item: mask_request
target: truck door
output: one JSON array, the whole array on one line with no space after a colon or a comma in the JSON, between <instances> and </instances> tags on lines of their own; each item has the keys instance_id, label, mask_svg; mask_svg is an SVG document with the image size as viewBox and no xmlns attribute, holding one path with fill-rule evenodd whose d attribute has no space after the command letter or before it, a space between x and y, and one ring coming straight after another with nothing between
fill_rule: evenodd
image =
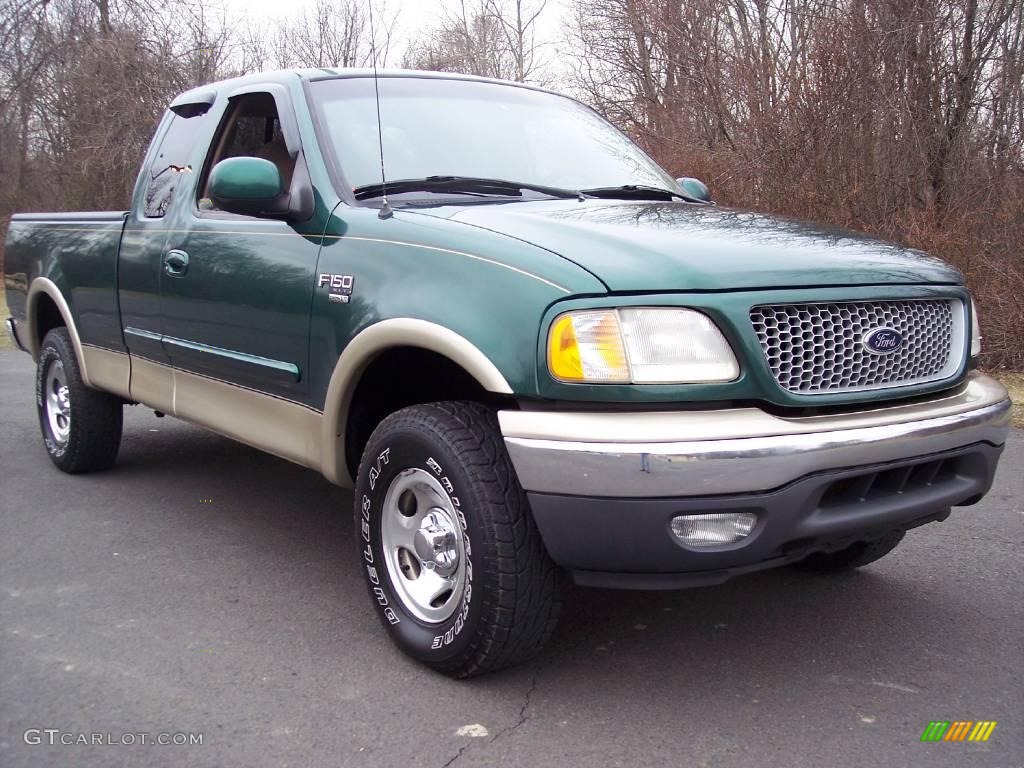
<instances>
[{"instance_id":1,"label":"truck door","mask_svg":"<svg viewBox=\"0 0 1024 768\"><path fill-rule=\"evenodd\" d=\"M151 147L142 164L118 256L118 295L128 351L138 357L168 365L170 360L161 341L163 330L160 313L160 289L161 259L172 219L169 215L171 203L194 185L193 172L203 161L202 147L207 144L212 126L208 114L210 103L186 104L192 109L181 109L179 114L169 110L158 128Z\"/></svg>"},{"instance_id":2,"label":"truck door","mask_svg":"<svg viewBox=\"0 0 1024 768\"><path fill-rule=\"evenodd\" d=\"M175 206L174 223L165 242L160 280L160 308L164 347L174 368L309 405L308 368L310 312L320 238L283 221L233 214L215 209L206 190L211 168L223 159L240 156L258 156L277 164L287 189L302 153L291 154L298 141L292 106L282 85L231 94L190 197ZM285 129L294 131L286 142ZM282 111L287 121L282 128Z\"/></svg>"},{"instance_id":3,"label":"truck door","mask_svg":"<svg viewBox=\"0 0 1024 768\"><path fill-rule=\"evenodd\" d=\"M118 257L118 293L125 344L138 364L134 366L131 387L133 397L157 407L171 408L173 384L169 358L162 343L163 328L159 308L161 262L171 222L171 205L179 195L186 195L194 184L193 169L200 166L213 124L208 112L213 100L213 93L200 93L173 105L160 123L139 175L131 208L126 221Z\"/></svg>"}]
</instances>

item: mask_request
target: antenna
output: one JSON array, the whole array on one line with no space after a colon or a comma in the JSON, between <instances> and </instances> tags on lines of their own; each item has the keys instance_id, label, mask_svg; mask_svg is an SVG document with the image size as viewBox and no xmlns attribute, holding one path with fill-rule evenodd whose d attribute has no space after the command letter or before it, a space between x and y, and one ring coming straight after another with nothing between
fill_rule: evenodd
<instances>
[{"instance_id":1,"label":"antenna","mask_svg":"<svg viewBox=\"0 0 1024 768\"><path fill-rule=\"evenodd\" d=\"M388 203L386 187L386 179L383 150L379 89L377 69L377 52L375 42L375 37L373 17L373 0L368 0L370 30L371 34L371 53L373 70L378 134L380 164L381 170L382 205L377 217L381 219L387 219L393 217L393 211Z\"/></svg>"}]
</instances>

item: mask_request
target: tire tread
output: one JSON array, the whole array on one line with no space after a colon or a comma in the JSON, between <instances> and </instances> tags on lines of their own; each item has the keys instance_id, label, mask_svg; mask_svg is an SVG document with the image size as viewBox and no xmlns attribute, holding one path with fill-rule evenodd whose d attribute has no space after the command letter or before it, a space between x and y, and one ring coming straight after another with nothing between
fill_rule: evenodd
<instances>
[{"instance_id":1,"label":"tire tread","mask_svg":"<svg viewBox=\"0 0 1024 768\"><path fill-rule=\"evenodd\" d=\"M475 524L482 527L487 561L495 565L494 589L484 589L483 613L476 636L465 652L453 659L430 665L439 671L456 678L470 677L518 664L534 656L548 640L556 626L561 605L561 570L550 560L532 516L527 499L508 457L494 410L476 402L446 401L404 408L381 421L369 442L386 432L409 429L438 436L456 456L485 503L477 511Z\"/></svg>"},{"instance_id":2,"label":"tire tread","mask_svg":"<svg viewBox=\"0 0 1024 768\"><path fill-rule=\"evenodd\" d=\"M118 397L89 387L84 383L70 336L66 328L62 327L49 331L40 346L41 356L48 347L52 347L63 363L72 405L73 431L69 439L66 451L59 457L48 452L55 465L65 473L75 474L107 470L115 463L119 450L123 427L123 401ZM45 415L40 407L40 422L45 435ZM45 375L45 371L38 371L37 376Z\"/></svg>"}]
</instances>

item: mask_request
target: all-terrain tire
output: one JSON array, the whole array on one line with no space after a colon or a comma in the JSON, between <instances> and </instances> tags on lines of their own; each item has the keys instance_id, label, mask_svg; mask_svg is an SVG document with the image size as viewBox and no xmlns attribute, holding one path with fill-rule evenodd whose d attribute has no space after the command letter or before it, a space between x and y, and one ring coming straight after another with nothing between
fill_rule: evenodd
<instances>
[{"instance_id":1,"label":"all-terrain tire","mask_svg":"<svg viewBox=\"0 0 1024 768\"><path fill-rule=\"evenodd\" d=\"M361 566L375 609L391 637L405 653L437 671L456 678L470 677L520 663L535 655L551 635L559 614L561 571L548 556L501 437L495 412L479 403L441 402L407 407L385 418L371 434L358 471L355 495L355 528ZM442 566L455 561L463 566L461 585L436 599L437 606L410 598L412 580L441 573ZM436 545L462 557L435 564L428 553L437 551L424 544L423 529L449 543ZM415 545L395 546L394 541L408 533L406 529L421 532ZM460 571L445 575L457 582ZM441 613L424 618L423 611Z\"/></svg>"},{"instance_id":2,"label":"all-terrain tire","mask_svg":"<svg viewBox=\"0 0 1024 768\"><path fill-rule=\"evenodd\" d=\"M114 463L119 450L123 423L123 401L115 396L90 388L84 384L72 342L66 328L61 327L48 332L41 345L36 374L36 402L43 439L49 457L60 470L73 474L109 469Z\"/></svg>"},{"instance_id":3,"label":"all-terrain tire","mask_svg":"<svg viewBox=\"0 0 1024 768\"><path fill-rule=\"evenodd\" d=\"M821 574L839 573L861 567L876 561L888 554L902 541L905 535L905 531L895 531L873 541L857 542L843 549L830 553L821 552L812 554L803 560L794 564L795 568L807 572Z\"/></svg>"}]
</instances>

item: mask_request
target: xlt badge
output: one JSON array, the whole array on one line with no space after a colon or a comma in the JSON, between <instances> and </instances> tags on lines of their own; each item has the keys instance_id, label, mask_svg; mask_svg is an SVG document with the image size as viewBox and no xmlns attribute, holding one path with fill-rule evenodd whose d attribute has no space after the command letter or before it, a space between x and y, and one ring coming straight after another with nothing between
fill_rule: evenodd
<instances>
[{"instance_id":1,"label":"xlt badge","mask_svg":"<svg viewBox=\"0 0 1024 768\"><path fill-rule=\"evenodd\" d=\"M328 299L334 303L348 303L353 292L354 282L354 276L350 275L326 273L320 273L318 277L318 289L328 285L329 289Z\"/></svg>"}]
</instances>

